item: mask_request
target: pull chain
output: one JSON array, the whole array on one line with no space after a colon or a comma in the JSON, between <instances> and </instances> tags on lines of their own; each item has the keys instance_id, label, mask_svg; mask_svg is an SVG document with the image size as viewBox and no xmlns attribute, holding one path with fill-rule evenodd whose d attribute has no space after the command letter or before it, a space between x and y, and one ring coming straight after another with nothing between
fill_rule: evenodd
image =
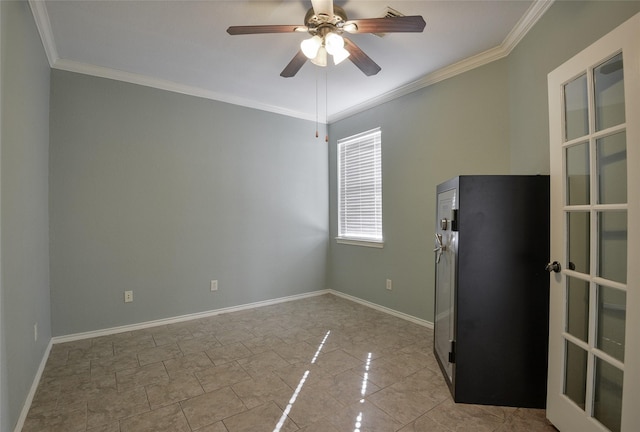
<instances>
[{"instance_id":1,"label":"pull chain","mask_svg":"<svg viewBox=\"0 0 640 432\"><path fill-rule=\"evenodd\" d=\"M325 137L325 142L329 143L328 128L328 85L327 72L325 69L325 126L327 133Z\"/></svg>"},{"instance_id":2,"label":"pull chain","mask_svg":"<svg viewBox=\"0 0 640 432\"><path fill-rule=\"evenodd\" d=\"M319 123L318 119L319 115L318 100L318 72L316 69L316 83L315 87L316 111L316 131L315 135L317 139L319 137L319 133L318 129L319 129L318 125Z\"/></svg>"}]
</instances>

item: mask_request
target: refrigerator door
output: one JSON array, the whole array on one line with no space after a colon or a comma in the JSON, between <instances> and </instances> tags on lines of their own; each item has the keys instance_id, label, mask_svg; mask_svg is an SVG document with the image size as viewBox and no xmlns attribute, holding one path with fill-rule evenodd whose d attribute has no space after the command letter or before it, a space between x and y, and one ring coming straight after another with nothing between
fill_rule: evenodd
<instances>
[{"instance_id":1,"label":"refrigerator door","mask_svg":"<svg viewBox=\"0 0 640 432\"><path fill-rule=\"evenodd\" d=\"M543 408L546 398L546 375L548 336L549 275L543 268L549 260L549 176L482 176L459 176L437 186L434 248L435 278L434 351L455 402L520 407Z\"/></svg>"},{"instance_id":2,"label":"refrigerator door","mask_svg":"<svg viewBox=\"0 0 640 432\"><path fill-rule=\"evenodd\" d=\"M455 323L455 289L457 233L454 229L453 211L456 207L457 195L457 187L437 193L437 216L435 234L434 258L436 263L436 289L434 334L435 338L434 345L435 351L450 385L453 381L453 363L455 359L454 347Z\"/></svg>"}]
</instances>

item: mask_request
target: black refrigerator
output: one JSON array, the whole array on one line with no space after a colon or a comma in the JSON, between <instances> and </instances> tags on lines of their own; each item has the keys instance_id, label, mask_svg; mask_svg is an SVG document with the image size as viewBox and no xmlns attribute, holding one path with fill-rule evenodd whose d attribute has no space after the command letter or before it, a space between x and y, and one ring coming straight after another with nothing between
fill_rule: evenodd
<instances>
[{"instance_id":1,"label":"black refrigerator","mask_svg":"<svg viewBox=\"0 0 640 432\"><path fill-rule=\"evenodd\" d=\"M434 329L434 352L455 402L519 407L542 408L546 404L549 300L549 274L544 270L549 257L549 176L472 175L456 177L437 186L437 197L434 258L436 265Z\"/></svg>"}]
</instances>

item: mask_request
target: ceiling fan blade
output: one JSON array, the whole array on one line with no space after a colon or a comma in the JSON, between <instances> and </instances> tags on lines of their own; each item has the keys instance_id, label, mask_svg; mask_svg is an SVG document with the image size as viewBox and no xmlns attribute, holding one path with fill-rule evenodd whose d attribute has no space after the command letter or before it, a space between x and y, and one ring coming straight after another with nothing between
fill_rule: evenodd
<instances>
[{"instance_id":1,"label":"ceiling fan blade","mask_svg":"<svg viewBox=\"0 0 640 432\"><path fill-rule=\"evenodd\" d=\"M348 21L343 25L346 32L353 33L383 33L406 32L422 32L426 24L422 16L417 15L415 16L404 16L384 18L357 19Z\"/></svg>"},{"instance_id":2,"label":"ceiling fan blade","mask_svg":"<svg viewBox=\"0 0 640 432\"><path fill-rule=\"evenodd\" d=\"M377 64L368 56L354 43L348 39L344 37L345 44L345 48L350 54L349 58L365 75L370 76L377 74L382 68Z\"/></svg>"},{"instance_id":3,"label":"ceiling fan blade","mask_svg":"<svg viewBox=\"0 0 640 432\"><path fill-rule=\"evenodd\" d=\"M300 49L297 54L293 58L287 66L283 70L279 76L286 77L286 78L295 76L296 74L306 62L307 58L303 52Z\"/></svg>"},{"instance_id":4,"label":"ceiling fan blade","mask_svg":"<svg viewBox=\"0 0 640 432\"><path fill-rule=\"evenodd\" d=\"M258 34L276 33L301 32L305 32L308 30L306 26L296 25L253 25L249 26L231 26L227 29L227 33L231 35Z\"/></svg>"},{"instance_id":5,"label":"ceiling fan blade","mask_svg":"<svg viewBox=\"0 0 640 432\"><path fill-rule=\"evenodd\" d=\"M312 0L311 2L315 15L326 15L332 19L334 15L333 8L333 0Z\"/></svg>"}]
</instances>

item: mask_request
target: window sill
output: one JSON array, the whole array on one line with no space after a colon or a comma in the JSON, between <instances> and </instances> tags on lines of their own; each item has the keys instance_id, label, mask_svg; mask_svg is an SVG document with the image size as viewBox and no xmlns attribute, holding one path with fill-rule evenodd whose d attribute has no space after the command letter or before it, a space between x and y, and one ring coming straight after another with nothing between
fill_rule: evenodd
<instances>
[{"instance_id":1,"label":"window sill","mask_svg":"<svg viewBox=\"0 0 640 432\"><path fill-rule=\"evenodd\" d=\"M335 241L339 244L343 244L350 245L367 247L376 248L383 248L385 243L381 241L365 240L360 240L345 238L337 237Z\"/></svg>"}]
</instances>

